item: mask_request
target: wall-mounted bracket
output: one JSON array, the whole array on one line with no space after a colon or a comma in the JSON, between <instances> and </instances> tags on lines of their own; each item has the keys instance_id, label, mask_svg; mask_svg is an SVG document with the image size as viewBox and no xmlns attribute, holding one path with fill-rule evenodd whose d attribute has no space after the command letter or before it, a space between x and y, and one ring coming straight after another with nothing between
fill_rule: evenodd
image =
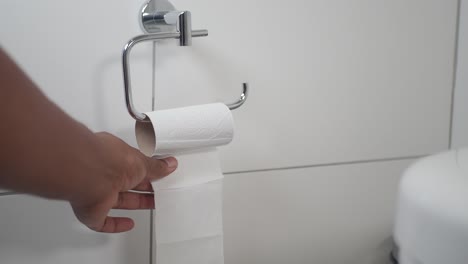
<instances>
[{"instance_id":1,"label":"wall-mounted bracket","mask_svg":"<svg viewBox=\"0 0 468 264\"><path fill-rule=\"evenodd\" d=\"M141 13L141 27L146 34L137 36L129 40L124 47L122 57L123 73L126 105L129 113L132 117L138 121L145 122L149 122L144 113L137 111L133 105L132 94L129 59L131 50L136 44L147 41L156 41L166 39L179 39L180 46L191 46L192 37L200 37L209 35L207 30L192 30L191 25L191 15L189 11L176 11L173 5L166 0L149 0L143 7ZM247 99L248 93L248 84L243 82L241 95L237 101L226 105L232 110L236 109L243 105Z\"/></svg>"},{"instance_id":2,"label":"wall-mounted bracket","mask_svg":"<svg viewBox=\"0 0 468 264\"><path fill-rule=\"evenodd\" d=\"M191 46L192 37L198 37L192 34L191 19L191 13L188 11L177 11L171 3L166 0L150 0L142 7L140 24L144 32L148 34L157 33L173 33L177 32L180 33L179 42L180 46ZM207 31L205 30L207 35Z\"/></svg>"}]
</instances>

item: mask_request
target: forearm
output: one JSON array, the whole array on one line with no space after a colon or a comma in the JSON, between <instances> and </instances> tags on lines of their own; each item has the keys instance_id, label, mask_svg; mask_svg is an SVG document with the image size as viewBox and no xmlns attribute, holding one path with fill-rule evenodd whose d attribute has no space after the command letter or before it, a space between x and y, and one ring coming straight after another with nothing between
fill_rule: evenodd
<instances>
[{"instance_id":1,"label":"forearm","mask_svg":"<svg viewBox=\"0 0 468 264\"><path fill-rule=\"evenodd\" d=\"M97 174L105 173L105 166L99 163L103 154L98 146L96 136L88 129L68 116L47 98L0 48L0 92L1 96L0 111L1 124L0 131L0 186L12 190L30 193L51 198L70 200L85 190L92 192L99 192L100 185L99 178L92 180Z\"/></svg>"}]
</instances>

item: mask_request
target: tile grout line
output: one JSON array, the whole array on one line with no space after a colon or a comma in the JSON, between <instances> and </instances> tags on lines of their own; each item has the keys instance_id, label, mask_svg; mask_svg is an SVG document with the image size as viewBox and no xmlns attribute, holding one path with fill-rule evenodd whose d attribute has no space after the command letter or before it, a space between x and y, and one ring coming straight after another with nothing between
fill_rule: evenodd
<instances>
[{"instance_id":1,"label":"tile grout line","mask_svg":"<svg viewBox=\"0 0 468 264\"><path fill-rule=\"evenodd\" d=\"M349 165L362 164L382 162L399 161L406 160L422 158L428 155L415 155L413 156L404 156L389 158L362 160L348 161L317 164L309 165L291 166L287 167L269 168L265 169L249 170L240 171L224 172L223 175L240 174L247 173L262 172L275 171L295 169L310 168L327 167L336 166Z\"/></svg>"},{"instance_id":2,"label":"tile grout line","mask_svg":"<svg viewBox=\"0 0 468 264\"><path fill-rule=\"evenodd\" d=\"M457 4L456 27L455 32L455 36L454 55L452 83L451 95L450 116L449 124L448 147L450 150L453 146L453 140L454 122L454 118L455 96L455 92L457 81L458 60L459 46L460 29L461 5L461 0L457 0Z\"/></svg>"},{"instance_id":3,"label":"tile grout line","mask_svg":"<svg viewBox=\"0 0 468 264\"><path fill-rule=\"evenodd\" d=\"M154 209L150 209L150 232L149 251L150 249L149 256L149 264L156 264L155 259L155 249L153 249L155 245L154 240L155 242L155 232L154 225L155 221L154 216ZM156 77L156 73L155 75L156 67L156 48L157 44L154 40L152 48L152 108L151 108L153 112L155 109L155 97Z\"/></svg>"},{"instance_id":4,"label":"tile grout line","mask_svg":"<svg viewBox=\"0 0 468 264\"><path fill-rule=\"evenodd\" d=\"M425 154L423 155L405 156L401 156L389 158L374 159L337 162L317 164L296 166L283 167L262 169L252 170L236 171L228 172L223 172L224 175L240 174L249 173L261 172L276 171L296 169L311 168L327 167L347 165L365 164L382 162L399 161L415 159L422 158L431 154ZM150 247L152 247L154 243L153 238L154 240L154 219L153 210L151 210L150 221L151 224L150 229ZM10 192L6 192L4 193L0 193L0 196L5 196L21 194L22 193ZM153 260L153 253L150 254L150 260ZM155 264L154 262L149 264Z\"/></svg>"}]
</instances>

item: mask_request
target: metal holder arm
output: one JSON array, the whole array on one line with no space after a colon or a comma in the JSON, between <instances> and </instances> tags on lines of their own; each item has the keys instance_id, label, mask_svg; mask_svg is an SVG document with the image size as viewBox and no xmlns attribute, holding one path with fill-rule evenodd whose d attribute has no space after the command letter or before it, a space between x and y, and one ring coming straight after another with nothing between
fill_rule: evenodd
<instances>
[{"instance_id":1,"label":"metal holder arm","mask_svg":"<svg viewBox=\"0 0 468 264\"><path fill-rule=\"evenodd\" d=\"M152 41L166 39L175 39L180 37L180 33L175 32L173 33L159 33L149 34L137 36L128 41L124 48L122 57L123 71L124 84L125 96L126 105L129 113L133 118L139 121L147 122L146 115L138 111L133 104L131 80L129 58L130 60L130 53L132 49L136 44L147 41ZM247 98L248 94L248 84L243 82L242 92L238 101L234 103L226 105L230 108L229 109L233 110L238 108L243 105ZM207 30L196 30L192 32L192 37L198 37L205 36L208 34Z\"/></svg>"},{"instance_id":2,"label":"metal holder arm","mask_svg":"<svg viewBox=\"0 0 468 264\"><path fill-rule=\"evenodd\" d=\"M129 113L132 117L138 121L146 121L146 115L136 110L136 109L133 103L132 95L132 91L130 69L129 58L130 60L130 53L132 49L136 44L147 41L153 41L165 39L176 39L180 37L180 33L176 32L171 32L169 33L157 33L142 35L137 36L128 41L123 50L122 60L124 84L125 96L126 105ZM192 37L199 37L208 35L208 30L196 30L192 32Z\"/></svg>"},{"instance_id":3,"label":"metal holder arm","mask_svg":"<svg viewBox=\"0 0 468 264\"><path fill-rule=\"evenodd\" d=\"M248 88L248 83L243 83L242 86L242 92L239 99L235 102L227 105L230 110L233 110L238 108L244 104L247 99L248 95L248 91L249 87Z\"/></svg>"},{"instance_id":4,"label":"metal holder arm","mask_svg":"<svg viewBox=\"0 0 468 264\"><path fill-rule=\"evenodd\" d=\"M126 105L129 113L136 121L149 122L145 114L137 111L133 103L129 60L131 50L136 44L147 41L154 41L166 39L179 39L179 46L190 46L193 37L201 37L209 35L207 30L191 30L191 15L189 11L175 11L173 6L166 0L157 0L154 2L150 0L143 7L141 14L141 24L143 31L150 34L140 35L130 39L124 47L122 57L123 73ZM248 94L248 84L243 82L242 92L240 98L234 103L226 105L232 110L237 109L246 101ZM160 11L156 9L158 5L167 9L164 11Z\"/></svg>"}]
</instances>

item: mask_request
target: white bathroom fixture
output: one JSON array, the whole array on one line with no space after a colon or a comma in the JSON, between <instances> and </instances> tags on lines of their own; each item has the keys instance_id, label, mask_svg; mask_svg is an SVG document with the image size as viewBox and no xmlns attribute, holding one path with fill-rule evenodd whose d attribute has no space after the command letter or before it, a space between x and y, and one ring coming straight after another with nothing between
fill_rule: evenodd
<instances>
[{"instance_id":1,"label":"white bathroom fixture","mask_svg":"<svg viewBox=\"0 0 468 264\"><path fill-rule=\"evenodd\" d=\"M420 160L407 169L400 184L395 228L394 232L395 240L399 247L399 264L468 264L468 149L459 149L427 157Z\"/></svg>"}]
</instances>

